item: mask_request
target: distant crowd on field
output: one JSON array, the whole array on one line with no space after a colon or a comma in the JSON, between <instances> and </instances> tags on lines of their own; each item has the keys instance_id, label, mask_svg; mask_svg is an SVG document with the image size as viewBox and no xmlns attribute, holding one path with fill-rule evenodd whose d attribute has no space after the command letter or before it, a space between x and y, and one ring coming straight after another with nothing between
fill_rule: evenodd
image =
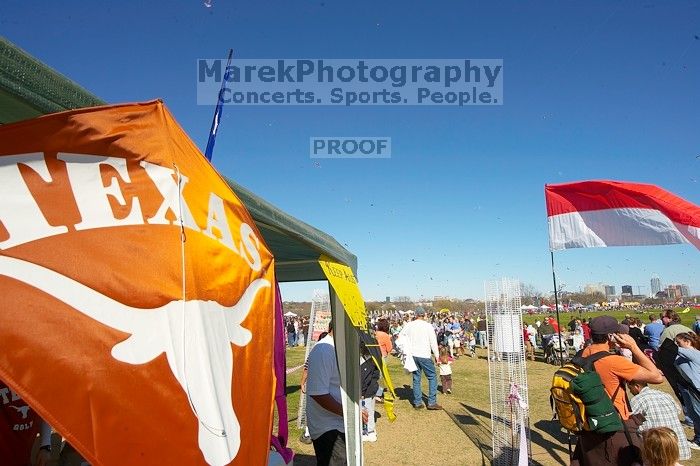
<instances>
[{"instance_id":1,"label":"distant crowd on field","mask_svg":"<svg viewBox=\"0 0 700 466\"><path fill-rule=\"evenodd\" d=\"M285 338L288 347L303 346L306 344L306 339L308 335L309 325L309 316L289 316L285 316L284 323Z\"/></svg>"}]
</instances>

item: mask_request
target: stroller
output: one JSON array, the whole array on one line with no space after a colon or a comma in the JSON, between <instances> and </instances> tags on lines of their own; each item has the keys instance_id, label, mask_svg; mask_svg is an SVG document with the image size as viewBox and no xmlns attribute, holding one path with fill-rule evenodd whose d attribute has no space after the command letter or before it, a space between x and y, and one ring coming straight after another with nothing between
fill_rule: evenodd
<instances>
[{"instance_id":1,"label":"stroller","mask_svg":"<svg viewBox=\"0 0 700 466\"><path fill-rule=\"evenodd\" d=\"M554 334L549 338L544 350L545 362L552 364L560 364L562 365L569 360L569 346L567 343L567 339L563 336L560 337L558 334Z\"/></svg>"}]
</instances>

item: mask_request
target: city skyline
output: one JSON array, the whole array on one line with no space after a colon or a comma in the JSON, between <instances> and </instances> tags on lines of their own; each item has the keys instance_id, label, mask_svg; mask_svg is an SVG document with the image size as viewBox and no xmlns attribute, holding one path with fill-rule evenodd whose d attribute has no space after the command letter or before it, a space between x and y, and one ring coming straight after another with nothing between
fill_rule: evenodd
<instances>
[{"instance_id":1,"label":"city skyline","mask_svg":"<svg viewBox=\"0 0 700 466\"><path fill-rule=\"evenodd\" d=\"M615 282L593 281L584 283L568 284L561 282L558 277L558 285L562 293L585 293L588 285L599 285L603 288L599 291L606 296L617 297L621 295L621 287L626 284L632 287L633 295L651 297L657 294L648 292L653 287L630 280L619 280ZM483 294L462 294L426 293L410 294L400 293L394 294L378 292L376 296L366 296L363 289L363 296L367 302L377 302L386 301L387 296L391 297L391 302L412 301L421 301L435 297L448 299L475 300L483 300ZM293 301L310 301L314 289L325 289L322 282L304 283L282 283L282 287L288 290L287 296L293 296L298 299L289 299ZM688 291L684 296L700 296L700 291L693 295L693 290L700 290L687 284L690 281L680 278L676 280L662 281L660 291L664 291L668 286L675 285L686 287ZM545 296L554 296L552 283L548 288L539 288L531 282L521 279L521 286L534 286L534 291ZM637 287L645 287L647 292L637 294ZM646 278L650 282L656 277ZM607 291L606 288L613 288ZM308 293L308 298L304 296Z\"/></svg>"}]
</instances>

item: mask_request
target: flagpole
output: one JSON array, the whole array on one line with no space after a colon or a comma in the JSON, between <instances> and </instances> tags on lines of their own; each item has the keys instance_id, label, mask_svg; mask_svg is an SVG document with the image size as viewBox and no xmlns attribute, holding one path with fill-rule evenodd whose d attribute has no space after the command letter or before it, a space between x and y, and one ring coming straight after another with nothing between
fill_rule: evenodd
<instances>
[{"instance_id":1,"label":"flagpole","mask_svg":"<svg viewBox=\"0 0 700 466\"><path fill-rule=\"evenodd\" d=\"M205 157L211 162L216 137L223 109L223 94L224 92L228 74L228 70L232 59L233 49L229 49L229 51L227 63L221 83L221 87L219 91L216 105L211 128L205 152Z\"/></svg>"},{"instance_id":2,"label":"flagpole","mask_svg":"<svg viewBox=\"0 0 700 466\"><path fill-rule=\"evenodd\" d=\"M563 349L561 342L562 337L561 334L561 328L559 310L558 292L555 272L553 251L550 250L552 271L554 290L555 304L557 324L557 329L559 341L559 354L561 355ZM559 357L561 366L565 365L564 364L563 358Z\"/></svg>"}]
</instances>

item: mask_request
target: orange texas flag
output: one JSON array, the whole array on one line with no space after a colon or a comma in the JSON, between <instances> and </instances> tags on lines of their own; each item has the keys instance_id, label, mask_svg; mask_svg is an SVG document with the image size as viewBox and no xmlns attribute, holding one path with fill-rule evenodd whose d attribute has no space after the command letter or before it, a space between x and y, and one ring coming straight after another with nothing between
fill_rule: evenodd
<instances>
[{"instance_id":1,"label":"orange texas flag","mask_svg":"<svg viewBox=\"0 0 700 466\"><path fill-rule=\"evenodd\" d=\"M0 380L4 380L94 465L266 465L272 421L273 386L274 260L248 212L159 100L63 112L0 127Z\"/></svg>"}]
</instances>

